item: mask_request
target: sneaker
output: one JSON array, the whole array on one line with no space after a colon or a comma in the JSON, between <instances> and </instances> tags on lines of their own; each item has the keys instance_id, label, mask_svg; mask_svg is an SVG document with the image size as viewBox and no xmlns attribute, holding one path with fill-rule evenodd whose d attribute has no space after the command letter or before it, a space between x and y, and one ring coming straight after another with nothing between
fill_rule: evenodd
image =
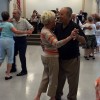
<instances>
[{"instance_id":1,"label":"sneaker","mask_svg":"<svg viewBox=\"0 0 100 100\"><path fill-rule=\"evenodd\" d=\"M5 80L9 80L12 79L12 76L7 77L6 75Z\"/></svg>"}]
</instances>

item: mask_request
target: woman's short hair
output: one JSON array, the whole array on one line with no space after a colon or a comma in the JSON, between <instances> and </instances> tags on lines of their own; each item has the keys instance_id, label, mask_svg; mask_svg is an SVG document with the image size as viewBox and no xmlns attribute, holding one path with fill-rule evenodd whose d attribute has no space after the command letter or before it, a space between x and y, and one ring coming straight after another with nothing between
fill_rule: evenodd
<instances>
[{"instance_id":1,"label":"woman's short hair","mask_svg":"<svg viewBox=\"0 0 100 100\"><path fill-rule=\"evenodd\" d=\"M89 23L90 22L94 21L93 17L91 16L89 16L88 19Z\"/></svg>"},{"instance_id":2,"label":"woman's short hair","mask_svg":"<svg viewBox=\"0 0 100 100\"><path fill-rule=\"evenodd\" d=\"M8 20L10 16L8 12L7 11L3 11L1 14L3 21L7 21Z\"/></svg>"},{"instance_id":3,"label":"woman's short hair","mask_svg":"<svg viewBox=\"0 0 100 100\"><path fill-rule=\"evenodd\" d=\"M55 13L51 11L44 11L41 15L41 21L44 25L49 24L50 21L53 21L51 20L55 18Z\"/></svg>"}]
</instances>

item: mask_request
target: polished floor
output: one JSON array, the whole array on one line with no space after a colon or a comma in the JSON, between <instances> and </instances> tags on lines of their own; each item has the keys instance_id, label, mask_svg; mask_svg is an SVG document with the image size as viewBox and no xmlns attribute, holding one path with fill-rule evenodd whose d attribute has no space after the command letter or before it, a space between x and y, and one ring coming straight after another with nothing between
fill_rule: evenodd
<instances>
[{"instance_id":1,"label":"polished floor","mask_svg":"<svg viewBox=\"0 0 100 100\"><path fill-rule=\"evenodd\" d=\"M39 46L28 46L27 51L26 58L27 56L27 62L28 74L27 76L23 76L19 77L15 75L18 73L14 73L12 74L13 78L13 79L7 81L6 82L4 78L6 69L6 59L5 61L2 65L0 69L0 100L33 100L34 97L37 92L41 79L42 75L43 67L40 56L41 54L41 47ZM95 55L96 59L94 60L91 59L88 61L83 58L83 50L84 49L80 48L81 56L81 62L80 73L80 77L78 93L78 100L95 100L95 88L94 83L96 78L100 76L100 53L96 54ZM64 88L64 97L63 95L62 100L67 100L66 97L66 96L68 92L68 86L67 81ZM17 66L18 72L21 70L20 65L19 57L17 57ZM41 100L49 100L49 97L44 94L43 94L41 98Z\"/></svg>"}]
</instances>

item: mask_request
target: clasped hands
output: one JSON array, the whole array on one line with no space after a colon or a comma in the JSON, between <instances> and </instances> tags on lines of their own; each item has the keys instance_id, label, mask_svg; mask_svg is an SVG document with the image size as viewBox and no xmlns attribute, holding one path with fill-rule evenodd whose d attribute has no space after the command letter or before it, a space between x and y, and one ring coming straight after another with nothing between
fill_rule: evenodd
<instances>
[{"instance_id":1,"label":"clasped hands","mask_svg":"<svg viewBox=\"0 0 100 100\"><path fill-rule=\"evenodd\" d=\"M25 34L30 35L32 34L32 30L29 30L25 31Z\"/></svg>"},{"instance_id":2,"label":"clasped hands","mask_svg":"<svg viewBox=\"0 0 100 100\"><path fill-rule=\"evenodd\" d=\"M78 32L79 34L79 30L75 28L74 28L70 35L73 40L77 39L79 37Z\"/></svg>"},{"instance_id":3,"label":"clasped hands","mask_svg":"<svg viewBox=\"0 0 100 100\"><path fill-rule=\"evenodd\" d=\"M26 31L27 33L26 34L30 36L34 30L34 28L30 29Z\"/></svg>"}]
</instances>

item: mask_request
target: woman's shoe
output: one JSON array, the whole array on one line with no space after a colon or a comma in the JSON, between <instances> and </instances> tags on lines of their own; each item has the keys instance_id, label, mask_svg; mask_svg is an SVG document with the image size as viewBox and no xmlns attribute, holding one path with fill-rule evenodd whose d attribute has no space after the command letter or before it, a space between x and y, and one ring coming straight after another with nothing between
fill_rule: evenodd
<instances>
[{"instance_id":1,"label":"woman's shoe","mask_svg":"<svg viewBox=\"0 0 100 100\"><path fill-rule=\"evenodd\" d=\"M83 57L87 60L89 60L89 57L85 56Z\"/></svg>"},{"instance_id":2,"label":"woman's shoe","mask_svg":"<svg viewBox=\"0 0 100 100\"><path fill-rule=\"evenodd\" d=\"M88 60L89 60L89 57L86 56L85 59Z\"/></svg>"},{"instance_id":3,"label":"woman's shoe","mask_svg":"<svg viewBox=\"0 0 100 100\"><path fill-rule=\"evenodd\" d=\"M86 59L87 60L89 60L88 56Z\"/></svg>"},{"instance_id":4,"label":"woman's shoe","mask_svg":"<svg viewBox=\"0 0 100 100\"><path fill-rule=\"evenodd\" d=\"M9 80L12 79L12 76L7 77L6 75L5 80Z\"/></svg>"},{"instance_id":5,"label":"woman's shoe","mask_svg":"<svg viewBox=\"0 0 100 100\"><path fill-rule=\"evenodd\" d=\"M95 58L93 55L92 59L94 60Z\"/></svg>"}]
</instances>

